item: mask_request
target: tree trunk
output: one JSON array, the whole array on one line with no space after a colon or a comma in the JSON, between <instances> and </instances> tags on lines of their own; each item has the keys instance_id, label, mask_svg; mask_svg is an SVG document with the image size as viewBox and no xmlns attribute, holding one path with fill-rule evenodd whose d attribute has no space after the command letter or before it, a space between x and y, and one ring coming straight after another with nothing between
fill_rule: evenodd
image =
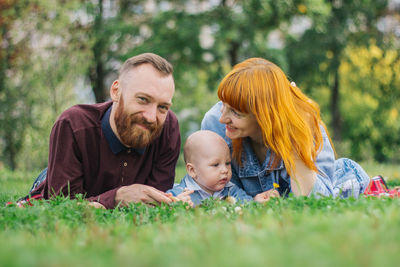
<instances>
[{"instance_id":1,"label":"tree trunk","mask_svg":"<svg viewBox=\"0 0 400 267\"><path fill-rule=\"evenodd\" d=\"M340 110L340 105L339 84L339 71L340 70L336 69L334 75L334 81L331 94L331 109L332 121L331 125L333 130L333 139L339 142L342 138L342 124Z\"/></svg>"},{"instance_id":2,"label":"tree trunk","mask_svg":"<svg viewBox=\"0 0 400 267\"><path fill-rule=\"evenodd\" d=\"M237 64L238 62L238 55L239 43L232 41L229 51L228 50L230 62L231 66L233 66Z\"/></svg>"},{"instance_id":3,"label":"tree trunk","mask_svg":"<svg viewBox=\"0 0 400 267\"><path fill-rule=\"evenodd\" d=\"M14 141L11 133L8 131L6 134L5 138L6 144L5 151L7 154L8 161L10 169L13 171L17 168L16 159L16 151Z\"/></svg>"},{"instance_id":4,"label":"tree trunk","mask_svg":"<svg viewBox=\"0 0 400 267\"><path fill-rule=\"evenodd\" d=\"M103 62L101 62L101 59L96 58L97 53L94 48L94 52L95 56L94 57L96 62L94 67L90 68L90 72L89 76L91 81L92 89L95 96L96 102L99 103L106 101L107 97L106 89L105 88L104 83L105 77L105 73L104 69Z\"/></svg>"},{"instance_id":5,"label":"tree trunk","mask_svg":"<svg viewBox=\"0 0 400 267\"><path fill-rule=\"evenodd\" d=\"M105 82L105 77L106 73L103 60L104 54L106 52L104 48L104 39L102 31L103 31L103 0L99 0L98 7L98 11L96 15L94 25L93 31L95 35L94 37L96 41L92 49L94 58L94 65L89 68L89 76L91 83L93 92L97 103L104 102L107 98L107 94L106 89L104 84Z\"/></svg>"}]
</instances>

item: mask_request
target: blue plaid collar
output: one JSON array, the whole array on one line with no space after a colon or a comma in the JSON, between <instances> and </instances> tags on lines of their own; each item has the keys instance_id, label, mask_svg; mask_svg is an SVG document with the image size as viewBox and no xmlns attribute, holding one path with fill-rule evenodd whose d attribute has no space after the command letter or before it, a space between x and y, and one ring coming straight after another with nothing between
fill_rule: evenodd
<instances>
[{"instance_id":1,"label":"blue plaid collar","mask_svg":"<svg viewBox=\"0 0 400 267\"><path fill-rule=\"evenodd\" d=\"M205 199L211 197L211 196L216 198L225 196L225 191L228 187L228 189L235 185L231 182L228 182L222 190L215 192L212 195L201 188L188 173L183 179L185 180L186 187L187 189L197 191L203 199Z\"/></svg>"}]
</instances>

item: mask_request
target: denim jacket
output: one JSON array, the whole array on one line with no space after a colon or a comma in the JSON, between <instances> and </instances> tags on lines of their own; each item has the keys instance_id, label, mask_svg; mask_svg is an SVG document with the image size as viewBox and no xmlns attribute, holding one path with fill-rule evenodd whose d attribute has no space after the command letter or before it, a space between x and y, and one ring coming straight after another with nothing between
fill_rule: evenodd
<instances>
[{"instance_id":1,"label":"denim jacket","mask_svg":"<svg viewBox=\"0 0 400 267\"><path fill-rule=\"evenodd\" d=\"M357 197L363 193L369 182L369 177L361 167L355 162L349 159L344 158L336 160L334 152L327 135L323 127L321 127L323 138L323 146L316 159L317 173L317 178L310 195L319 196L334 196L347 197L351 195ZM260 164L251 146L248 138L245 138L243 144L243 152L241 156L242 166L233 160L232 163L232 182L246 191L249 195L254 196L259 193L269 190L273 188L273 183L279 184L278 192L282 195L286 195L291 192L290 179L283 161L280 162L276 168L272 168L268 165L273 152L269 150L264 161ZM225 139L230 147L232 142L225 134L225 125L219 122L221 112L222 102L217 102L205 115L201 125L201 129L214 131Z\"/></svg>"},{"instance_id":2,"label":"denim jacket","mask_svg":"<svg viewBox=\"0 0 400 267\"><path fill-rule=\"evenodd\" d=\"M204 200L208 198L213 197L218 199L222 199L228 196L232 196L237 200L241 202L253 200L253 198L247 194L244 190L241 189L231 182L228 182L223 189L213 194L211 194L203 190L194 180L191 176L187 174L181 181L180 184L174 185L174 187L166 192L171 193L176 196L183 192L185 188L195 191L190 195L191 199L195 206L199 205Z\"/></svg>"}]
</instances>

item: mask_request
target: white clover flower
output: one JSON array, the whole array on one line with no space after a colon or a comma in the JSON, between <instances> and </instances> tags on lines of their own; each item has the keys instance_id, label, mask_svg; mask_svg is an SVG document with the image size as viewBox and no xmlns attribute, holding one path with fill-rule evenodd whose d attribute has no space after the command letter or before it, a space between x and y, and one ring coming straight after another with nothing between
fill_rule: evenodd
<instances>
[{"instance_id":1,"label":"white clover flower","mask_svg":"<svg viewBox=\"0 0 400 267\"><path fill-rule=\"evenodd\" d=\"M227 198L226 196L226 201L231 204L234 204L238 201L234 198L236 197L229 196Z\"/></svg>"},{"instance_id":2,"label":"white clover flower","mask_svg":"<svg viewBox=\"0 0 400 267\"><path fill-rule=\"evenodd\" d=\"M238 207L235 207L234 211L239 214L242 214L242 210L241 207L237 206Z\"/></svg>"}]
</instances>

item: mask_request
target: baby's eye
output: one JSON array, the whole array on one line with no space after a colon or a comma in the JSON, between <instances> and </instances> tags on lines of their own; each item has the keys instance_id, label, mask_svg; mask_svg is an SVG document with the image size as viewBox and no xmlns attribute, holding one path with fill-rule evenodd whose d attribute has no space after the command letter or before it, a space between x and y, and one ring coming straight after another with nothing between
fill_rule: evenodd
<instances>
[{"instance_id":1,"label":"baby's eye","mask_svg":"<svg viewBox=\"0 0 400 267\"><path fill-rule=\"evenodd\" d=\"M231 161L229 161L224 164L228 165L231 165Z\"/></svg>"},{"instance_id":2,"label":"baby's eye","mask_svg":"<svg viewBox=\"0 0 400 267\"><path fill-rule=\"evenodd\" d=\"M210 166L217 167L218 167L219 163L215 163Z\"/></svg>"}]
</instances>

